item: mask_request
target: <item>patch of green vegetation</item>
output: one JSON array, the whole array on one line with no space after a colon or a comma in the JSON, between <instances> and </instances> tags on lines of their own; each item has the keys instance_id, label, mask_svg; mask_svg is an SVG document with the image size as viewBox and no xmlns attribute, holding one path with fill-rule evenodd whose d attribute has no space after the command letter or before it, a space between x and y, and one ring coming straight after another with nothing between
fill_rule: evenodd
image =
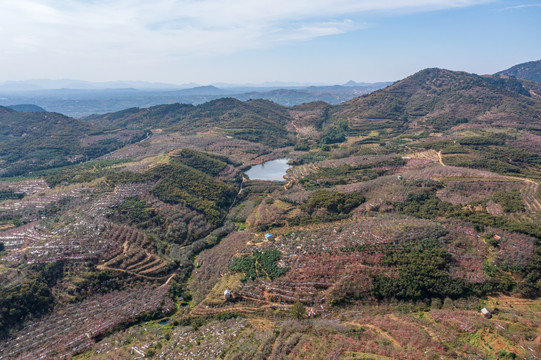
<instances>
[{"instance_id":1,"label":"patch of green vegetation","mask_svg":"<svg viewBox=\"0 0 541 360\"><path fill-rule=\"evenodd\" d=\"M0 285L0 338L6 337L9 333L9 329L18 324L29 316L43 314L50 310L54 304L54 296L50 288L63 277L63 268L64 264L61 260L44 265L36 265L27 269L28 273L23 281L14 286L4 285Z\"/></svg>"},{"instance_id":2,"label":"patch of green vegetation","mask_svg":"<svg viewBox=\"0 0 541 360\"><path fill-rule=\"evenodd\" d=\"M124 281L125 281L126 274L113 274L112 272L105 270L101 271L96 269L93 263L88 263L84 272L81 277L75 281L75 288L67 292L76 297L76 300L81 300L90 295L98 293L103 294L116 290L122 289L125 285Z\"/></svg>"},{"instance_id":3,"label":"patch of green vegetation","mask_svg":"<svg viewBox=\"0 0 541 360\"><path fill-rule=\"evenodd\" d=\"M160 178L159 182L151 191L152 194L164 202L173 203L177 203L184 201L190 207L205 214L208 220L216 225L222 221L224 214L222 210L226 208L233 200L236 194L236 189L232 186L219 181L215 180L210 176L198 170L189 167L171 160L170 164L162 165L151 170L155 178Z\"/></svg>"},{"instance_id":4,"label":"patch of green vegetation","mask_svg":"<svg viewBox=\"0 0 541 360\"><path fill-rule=\"evenodd\" d=\"M302 320L305 316L306 314L306 310L302 303L300 302L295 302L290 309L290 316L298 320Z\"/></svg>"},{"instance_id":5,"label":"patch of green vegetation","mask_svg":"<svg viewBox=\"0 0 541 360\"><path fill-rule=\"evenodd\" d=\"M267 250L263 252L256 251L250 256L235 257L231 264L231 270L245 273L244 278L240 281L253 280L259 277L265 277L272 280L286 273L289 269L278 267L277 263L281 256L280 251L275 249L271 250Z\"/></svg>"},{"instance_id":6,"label":"patch of green vegetation","mask_svg":"<svg viewBox=\"0 0 541 360\"><path fill-rule=\"evenodd\" d=\"M297 151L308 151L310 150L310 146L306 143L304 142L300 142L296 144L295 143L294 150Z\"/></svg>"},{"instance_id":7,"label":"patch of green vegetation","mask_svg":"<svg viewBox=\"0 0 541 360\"><path fill-rule=\"evenodd\" d=\"M120 222L125 222L134 224L141 228L145 228L157 226L162 226L163 220L153 208L147 206L147 204L137 196L133 196L126 199L122 204L115 208L111 217Z\"/></svg>"},{"instance_id":8,"label":"patch of green vegetation","mask_svg":"<svg viewBox=\"0 0 541 360\"><path fill-rule=\"evenodd\" d=\"M341 120L336 123L337 126L330 127L327 131L325 135L321 139L321 144L332 144L341 143L346 141L346 135L349 129L347 121Z\"/></svg>"},{"instance_id":9,"label":"patch of green vegetation","mask_svg":"<svg viewBox=\"0 0 541 360\"><path fill-rule=\"evenodd\" d=\"M519 212L524 211L525 208L521 198L520 192L517 189L512 191L502 191L495 193L492 197L493 200L501 205L504 211L508 213L511 212Z\"/></svg>"},{"instance_id":10,"label":"patch of green vegetation","mask_svg":"<svg viewBox=\"0 0 541 360\"><path fill-rule=\"evenodd\" d=\"M456 298L466 294L466 283L461 279L451 278L448 269L451 256L436 239L432 241L422 242L415 248L408 252L403 253L397 252L387 254L381 264L397 268L397 276L378 275L373 277L371 292L373 296L379 299L385 299L394 298L404 300L418 300L438 297L442 298L447 297Z\"/></svg>"},{"instance_id":11,"label":"patch of green vegetation","mask_svg":"<svg viewBox=\"0 0 541 360\"><path fill-rule=\"evenodd\" d=\"M423 194L410 194L405 202L396 204L396 208L400 211L413 216L432 219L438 217L451 218L455 218L477 224L525 234L536 238L534 253L528 265L524 267L514 268L513 271L519 271L524 277L524 281L517 285L517 290L525 296L534 297L541 295L541 241L541 225L508 217L500 217L491 215L484 211L474 211L470 209L466 209L459 205L454 205L442 201L437 198L434 193L425 193ZM483 288L472 290L482 293L496 289L507 289L510 287L504 282L500 282L499 284L489 283Z\"/></svg>"},{"instance_id":12,"label":"patch of green vegetation","mask_svg":"<svg viewBox=\"0 0 541 360\"><path fill-rule=\"evenodd\" d=\"M5 190L0 190L0 201L9 200L16 200L21 199L26 195L23 193L15 193L13 190L9 189L3 189Z\"/></svg>"},{"instance_id":13,"label":"patch of green vegetation","mask_svg":"<svg viewBox=\"0 0 541 360\"><path fill-rule=\"evenodd\" d=\"M471 146L476 147L494 145L504 145L505 142L504 139L494 134L490 136L475 136L465 137L458 139L458 143L465 146Z\"/></svg>"},{"instance_id":14,"label":"patch of green vegetation","mask_svg":"<svg viewBox=\"0 0 541 360\"><path fill-rule=\"evenodd\" d=\"M498 353L498 359L508 359L512 360L513 359L517 359L517 354L513 353L514 352L509 352L505 350L500 350Z\"/></svg>"},{"instance_id":15,"label":"patch of green vegetation","mask_svg":"<svg viewBox=\"0 0 541 360\"><path fill-rule=\"evenodd\" d=\"M287 219L290 226L295 226L329 222L336 221L347 218L352 210L365 202L366 198L360 191L344 194L335 191L321 190L317 190L312 195L308 201L299 207L307 213L307 215L301 215L291 219ZM327 214L319 214L317 217L312 215L319 209L325 210Z\"/></svg>"},{"instance_id":16,"label":"patch of green vegetation","mask_svg":"<svg viewBox=\"0 0 541 360\"><path fill-rule=\"evenodd\" d=\"M426 120L426 124L433 127L434 131L440 132L448 130L457 125L467 123L470 121L466 118L457 118L453 116L439 115L441 116L431 117Z\"/></svg>"},{"instance_id":17,"label":"patch of green vegetation","mask_svg":"<svg viewBox=\"0 0 541 360\"><path fill-rule=\"evenodd\" d=\"M23 283L15 288L9 289L4 287L0 287L0 338L7 336L10 328L19 323L24 319L31 314L41 314L46 312L52 307L54 299L52 294L47 284L39 278L27 278Z\"/></svg>"},{"instance_id":18,"label":"patch of green vegetation","mask_svg":"<svg viewBox=\"0 0 541 360\"><path fill-rule=\"evenodd\" d=\"M352 210L362 204L366 199L362 193L358 191L345 194L340 193L336 191L319 190L314 192L308 201L300 207L311 215L316 209L325 208L329 213L340 214L347 214Z\"/></svg>"},{"instance_id":19,"label":"patch of green vegetation","mask_svg":"<svg viewBox=\"0 0 541 360\"><path fill-rule=\"evenodd\" d=\"M248 227L247 226L245 222L236 222L235 225L236 229L239 230L244 230Z\"/></svg>"},{"instance_id":20,"label":"patch of green vegetation","mask_svg":"<svg viewBox=\"0 0 541 360\"><path fill-rule=\"evenodd\" d=\"M226 157L215 155L189 149L183 149L177 154L176 158L181 162L186 165L203 172L211 176L217 176L227 165L230 161Z\"/></svg>"}]
</instances>

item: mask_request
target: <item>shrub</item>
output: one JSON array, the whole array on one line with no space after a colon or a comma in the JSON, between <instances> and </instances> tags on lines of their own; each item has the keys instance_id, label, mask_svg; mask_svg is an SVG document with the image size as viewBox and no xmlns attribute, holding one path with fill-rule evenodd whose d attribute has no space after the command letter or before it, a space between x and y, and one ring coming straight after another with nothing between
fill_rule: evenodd
<instances>
[{"instance_id":1,"label":"shrub","mask_svg":"<svg viewBox=\"0 0 541 360\"><path fill-rule=\"evenodd\" d=\"M305 308L302 303L298 302L297 302L290 308L290 312L289 312L292 317L298 320L304 319L306 311Z\"/></svg>"},{"instance_id":2,"label":"shrub","mask_svg":"<svg viewBox=\"0 0 541 360\"><path fill-rule=\"evenodd\" d=\"M360 205L366 200L364 196L361 192L354 192L347 194L343 194L335 191L317 190L302 207L305 210L310 213L319 208L325 208L328 212L336 214L344 213L348 213L355 208Z\"/></svg>"},{"instance_id":3,"label":"shrub","mask_svg":"<svg viewBox=\"0 0 541 360\"><path fill-rule=\"evenodd\" d=\"M501 191L494 194L492 198L496 202L500 204L505 212L513 212L524 211L524 205L521 199L520 193L517 189L513 191Z\"/></svg>"},{"instance_id":4,"label":"shrub","mask_svg":"<svg viewBox=\"0 0 541 360\"><path fill-rule=\"evenodd\" d=\"M309 145L305 143L299 143L295 145L294 148L295 151L309 151L310 149Z\"/></svg>"}]
</instances>

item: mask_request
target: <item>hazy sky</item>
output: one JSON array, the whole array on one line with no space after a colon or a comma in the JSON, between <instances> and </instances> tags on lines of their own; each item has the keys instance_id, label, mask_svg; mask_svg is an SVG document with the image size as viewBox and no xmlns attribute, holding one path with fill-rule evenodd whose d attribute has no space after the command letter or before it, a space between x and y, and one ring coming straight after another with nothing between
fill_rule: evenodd
<instances>
[{"instance_id":1,"label":"hazy sky","mask_svg":"<svg viewBox=\"0 0 541 360\"><path fill-rule=\"evenodd\" d=\"M440 67L484 74L499 71L518 63L541 59L541 1L441 0L0 0L0 81L36 79L74 79L94 81L139 80L181 84L191 82L206 84L218 82L255 83L270 81L342 83L351 80L367 82L397 80L426 67Z\"/></svg>"}]
</instances>

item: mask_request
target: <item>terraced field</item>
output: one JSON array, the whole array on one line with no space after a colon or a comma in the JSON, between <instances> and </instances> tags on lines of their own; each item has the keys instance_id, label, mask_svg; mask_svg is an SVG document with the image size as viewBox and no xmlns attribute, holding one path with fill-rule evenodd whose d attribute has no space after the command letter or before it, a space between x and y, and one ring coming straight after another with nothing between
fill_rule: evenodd
<instances>
[{"instance_id":1,"label":"terraced field","mask_svg":"<svg viewBox=\"0 0 541 360\"><path fill-rule=\"evenodd\" d=\"M541 213L541 202L538 197L539 185L538 183L531 180L524 180L526 186L521 190L522 196L523 201L525 205L527 211L534 213Z\"/></svg>"},{"instance_id":2,"label":"terraced field","mask_svg":"<svg viewBox=\"0 0 541 360\"><path fill-rule=\"evenodd\" d=\"M172 310L173 305L167 297L168 287L158 288L145 287L143 288L115 292L91 298L81 303L66 306L37 321L29 321L7 341L0 342L0 359L4 360L11 359L24 360L39 359L67 359L91 346L98 337L110 331L116 326L132 319L145 312L149 313L159 309L166 313Z\"/></svg>"},{"instance_id":3,"label":"terraced field","mask_svg":"<svg viewBox=\"0 0 541 360\"><path fill-rule=\"evenodd\" d=\"M115 243L122 244L121 251L102 263L98 265L99 269L119 271L125 272L135 276L153 280L162 280L168 277L172 269L172 265L158 256L152 251L152 246L148 240L147 235L138 230L125 225L120 226L114 226L111 232L111 240Z\"/></svg>"}]
</instances>

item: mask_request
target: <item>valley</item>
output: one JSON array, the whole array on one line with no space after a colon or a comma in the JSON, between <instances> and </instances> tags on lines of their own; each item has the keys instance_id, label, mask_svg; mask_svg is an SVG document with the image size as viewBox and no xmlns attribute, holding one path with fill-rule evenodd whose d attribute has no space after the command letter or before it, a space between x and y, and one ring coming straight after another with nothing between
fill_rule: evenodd
<instances>
[{"instance_id":1,"label":"valley","mask_svg":"<svg viewBox=\"0 0 541 360\"><path fill-rule=\"evenodd\" d=\"M78 120L57 114L16 112L0 106L0 177L0 360L9 359L425 359L539 359L541 345L541 100L529 91L539 86L532 81L497 75L483 76L434 68L424 70L377 91L333 106L321 101L287 107L267 100L218 99L198 105L175 104L129 109ZM248 175L251 167L279 159L288 159L286 176L272 181ZM490 318L480 313L483 307L491 313Z\"/></svg>"}]
</instances>

